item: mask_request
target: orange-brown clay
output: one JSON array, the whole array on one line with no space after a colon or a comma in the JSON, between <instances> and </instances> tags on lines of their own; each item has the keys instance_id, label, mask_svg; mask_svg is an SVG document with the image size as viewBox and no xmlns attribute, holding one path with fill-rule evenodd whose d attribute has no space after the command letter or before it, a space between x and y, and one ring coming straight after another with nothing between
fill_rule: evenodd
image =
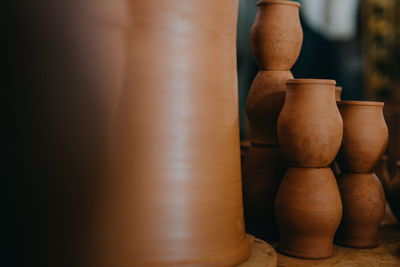
<instances>
[{"instance_id":1,"label":"orange-brown clay","mask_svg":"<svg viewBox=\"0 0 400 267\"><path fill-rule=\"evenodd\" d=\"M335 89L335 95L336 101L340 101L341 99L342 87L340 86L336 86Z\"/></svg>"},{"instance_id":2,"label":"orange-brown clay","mask_svg":"<svg viewBox=\"0 0 400 267\"><path fill-rule=\"evenodd\" d=\"M342 173L338 179L338 183L343 207L343 213L342 220L335 238L335 242L342 245L359 248L370 248L378 246L378 234L379 226L384 214L385 206L385 195L381 183L374 173Z\"/></svg>"},{"instance_id":3,"label":"orange-brown clay","mask_svg":"<svg viewBox=\"0 0 400 267\"><path fill-rule=\"evenodd\" d=\"M333 241L334 235L339 225L342 213L342 206L338 187L334 176L330 168L304 168L290 167L287 172L281 184L276 197L275 204L275 212L280 231L280 236L279 251L285 254L301 258L312 259L318 259L327 258L333 256Z\"/></svg>"},{"instance_id":4,"label":"orange-brown clay","mask_svg":"<svg viewBox=\"0 0 400 267\"><path fill-rule=\"evenodd\" d=\"M277 121L285 100L286 86L286 81L293 78L291 71L263 71L261 70L254 79L248 95L246 108L247 114L251 127L251 140L253 143L272 144L278 144L277 131Z\"/></svg>"},{"instance_id":5,"label":"orange-brown clay","mask_svg":"<svg viewBox=\"0 0 400 267\"><path fill-rule=\"evenodd\" d=\"M337 157L337 161L343 172L362 173L370 172L380 158L386 148L388 140L388 131L383 114L383 102L359 101L339 101L338 105L343 121L344 126L343 137L343 141Z\"/></svg>"},{"instance_id":6,"label":"orange-brown clay","mask_svg":"<svg viewBox=\"0 0 400 267\"><path fill-rule=\"evenodd\" d=\"M287 82L287 89L285 102L278 120L278 137L282 152L288 161L290 166L311 167L326 167L330 165L334 159L340 147L343 131L342 120L335 101L335 81L331 80L305 79L294 79Z\"/></svg>"},{"instance_id":7,"label":"orange-brown clay","mask_svg":"<svg viewBox=\"0 0 400 267\"><path fill-rule=\"evenodd\" d=\"M251 45L254 57L260 69L279 70L288 70L293 66L299 55L303 38L302 30L299 17L299 10L300 4L294 1L276 0L262 0L257 3L258 7L256 18L250 33Z\"/></svg>"}]
</instances>

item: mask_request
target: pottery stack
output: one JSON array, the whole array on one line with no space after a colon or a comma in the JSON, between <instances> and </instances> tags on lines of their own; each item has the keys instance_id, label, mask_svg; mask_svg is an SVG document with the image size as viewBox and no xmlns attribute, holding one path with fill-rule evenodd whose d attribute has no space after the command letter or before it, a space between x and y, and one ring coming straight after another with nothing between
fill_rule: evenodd
<instances>
[{"instance_id":1,"label":"pottery stack","mask_svg":"<svg viewBox=\"0 0 400 267\"><path fill-rule=\"evenodd\" d=\"M343 131L343 123L335 101L335 81L331 80L305 79L294 79L287 81L286 99L278 120L278 135L282 153L288 161L289 167L276 195L275 206L275 213L280 232L280 240L278 248L282 253L297 257L311 259L321 259L333 256L333 239L340 222L342 214L342 206L339 191L334 174L329 166L336 156L341 144Z\"/></svg>"},{"instance_id":2,"label":"pottery stack","mask_svg":"<svg viewBox=\"0 0 400 267\"><path fill-rule=\"evenodd\" d=\"M381 183L377 177L373 172L374 167L380 159L386 148L388 140L388 131L383 114L383 107L384 103L380 102L360 101L339 101L338 105L344 124L343 141L338 155L337 160L342 172L338 179L338 183L343 205L343 217L335 239L338 244L359 248L368 248L378 246L378 231L380 222L384 214L385 206L385 194Z\"/></svg>"},{"instance_id":3,"label":"pottery stack","mask_svg":"<svg viewBox=\"0 0 400 267\"><path fill-rule=\"evenodd\" d=\"M258 11L250 34L252 53L257 64L260 69L252 84L247 101L247 115L251 126L250 147L246 155L243 174L243 187L246 231L266 240L277 239L278 231L274 217L274 201L277 190L287 168L287 163L281 153L277 135L277 119L284 103L286 88L285 81L294 78L290 70L298 58L301 48L303 36L299 16L299 3L291 1L277 0L262 0L257 3Z\"/></svg>"}]
</instances>

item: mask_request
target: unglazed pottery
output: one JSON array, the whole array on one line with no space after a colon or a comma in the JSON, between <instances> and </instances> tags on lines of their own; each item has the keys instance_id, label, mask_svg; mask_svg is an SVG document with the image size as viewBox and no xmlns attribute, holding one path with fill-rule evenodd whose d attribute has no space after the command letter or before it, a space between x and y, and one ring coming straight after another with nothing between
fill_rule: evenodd
<instances>
[{"instance_id":1,"label":"unglazed pottery","mask_svg":"<svg viewBox=\"0 0 400 267\"><path fill-rule=\"evenodd\" d=\"M335 238L335 242L342 245L359 248L370 248L378 246L378 234L379 226L384 214L385 208L385 195L381 184L375 173L342 173L338 179L338 183L343 207L343 211L342 220Z\"/></svg>"},{"instance_id":2,"label":"unglazed pottery","mask_svg":"<svg viewBox=\"0 0 400 267\"><path fill-rule=\"evenodd\" d=\"M326 167L330 165L334 159L341 145L343 130L343 126L341 117L336 105L335 96L335 81L331 80L307 79L292 79L287 82L287 91L284 105L278 119L278 136L282 151L290 166L309 167Z\"/></svg>"},{"instance_id":3,"label":"unglazed pottery","mask_svg":"<svg viewBox=\"0 0 400 267\"><path fill-rule=\"evenodd\" d=\"M340 101L341 99L342 87L340 86L336 86L335 89L335 95L336 101Z\"/></svg>"},{"instance_id":4,"label":"unglazed pottery","mask_svg":"<svg viewBox=\"0 0 400 267\"><path fill-rule=\"evenodd\" d=\"M341 147L337 157L337 161L342 171L354 173L363 173L370 172L373 168L384 152L386 148L388 140L388 131L383 114L383 102L357 101L339 101L338 106L344 123L343 139Z\"/></svg>"},{"instance_id":5,"label":"unglazed pottery","mask_svg":"<svg viewBox=\"0 0 400 267\"><path fill-rule=\"evenodd\" d=\"M376 165L374 171L374 172L382 184L383 188L385 192L386 198L388 195L388 188L390 184L391 180L390 175L388 169L388 157L385 153L380 159Z\"/></svg>"},{"instance_id":6,"label":"unglazed pottery","mask_svg":"<svg viewBox=\"0 0 400 267\"><path fill-rule=\"evenodd\" d=\"M293 78L291 71L259 71L253 82L248 95L246 109L251 128L250 134L252 143L265 144L278 144L277 131L277 121L283 105L284 104L286 88L286 81Z\"/></svg>"},{"instance_id":7,"label":"unglazed pottery","mask_svg":"<svg viewBox=\"0 0 400 267\"><path fill-rule=\"evenodd\" d=\"M333 243L334 235L339 225L342 214L342 206L338 187L334 176L330 168L304 168L290 167L287 172L281 184L276 196L275 205L275 212L280 231L279 251L285 254L301 258L312 259L321 259L333 256Z\"/></svg>"},{"instance_id":8,"label":"unglazed pottery","mask_svg":"<svg viewBox=\"0 0 400 267\"><path fill-rule=\"evenodd\" d=\"M252 146L246 156L245 163L245 167L243 175L243 195L246 232L255 235L260 238L268 241L277 240L279 236L278 228L275 221L274 210L274 199L282 179L287 169L287 164L280 151L279 147L273 148L268 148L256 146Z\"/></svg>"},{"instance_id":9,"label":"unglazed pottery","mask_svg":"<svg viewBox=\"0 0 400 267\"><path fill-rule=\"evenodd\" d=\"M178 0L160 1L150 0L146 1L130 1L126 11L129 17L124 39L127 51L125 69L124 89L120 101L116 125L117 137L115 141L115 160L109 184L104 187L105 195L101 202L102 210L99 230L102 266L232 266L246 259L250 253L249 242L245 232L243 216L237 93L236 54L236 32L238 1L191 0L187 1Z\"/></svg>"},{"instance_id":10,"label":"unglazed pottery","mask_svg":"<svg viewBox=\"0 0 400 267\"><path fill-rule=\"evenodd\" d=\"M400 161L396 161L396 174L394 178L391 181L388 187L388 200L391 210L396 218L397 218L398 222L400 222Z\"/></svg>"},{"instance_id":11,"label":"unglazed pottery","mask_svg":"<svg viewBox=\"0 0 400 267\"><path fill-rule=\"evenodd\" d=\"M294 1L274 0L262 0L257 3L258 9L255 21L252 27L250 35L252 49L254 58L260 69L277 70L289 70L294 64L300 53L303 36L302 30L299 17L299 10L300 4Z\"/></svg>"}]
</instances>

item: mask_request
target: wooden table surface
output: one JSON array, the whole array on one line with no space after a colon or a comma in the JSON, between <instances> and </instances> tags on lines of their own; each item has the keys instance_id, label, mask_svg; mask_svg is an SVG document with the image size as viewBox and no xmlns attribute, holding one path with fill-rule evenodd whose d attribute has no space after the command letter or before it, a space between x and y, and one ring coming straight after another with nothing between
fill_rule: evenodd
<instances>
[{"instance_id":1,"label":"wooden table surface","mask_svg":"<svg viewBox=\"0 0 400 267\"><path fill-rule=\"evenodd\" d=\"M331 258L323 260L305 260L289 257L278 253L278 259L277 266L323 266L382 266L389 267L393 266L400 267L400 226L390 211L389 207L387 205L385 217L382 222L379 234L380 236L380 244L378 247L371 249L356 249L339 246L334 245L335 255Z\"/></svg>"}]
</instances>

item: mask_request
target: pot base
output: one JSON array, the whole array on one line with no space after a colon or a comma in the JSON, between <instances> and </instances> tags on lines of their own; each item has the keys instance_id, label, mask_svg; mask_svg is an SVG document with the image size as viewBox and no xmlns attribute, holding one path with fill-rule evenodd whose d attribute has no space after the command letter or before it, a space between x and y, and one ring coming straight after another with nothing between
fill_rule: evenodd
<instances>
[{"instance_id":1,"label":"pot base","mask_svg":"<svg viewBox=\"0 0 400 267\"><path fill-rule=\"evenodd\" d=\"M362 243L355 241L348 241L336 240L335 238L334 243L341 246L352 248L363 249L370 249L375 248L379 246L379 242L363 243Z\"/></svg>"},{"instance_id":2,"label":"pot base","mask_svg":"<svg viewBox=\"0 0 400 267\"><path fill-rule=\"evenodd\" d=\"M284 255L297 258L304 259L315 260L326 259L332 257L334 254L333 248L331 251L327 251L319 254L312 253L314 254L304 253L300 252L296 250L292 250L284 248L283 249L280 245L277 249L278 252Z\"/></svg>"}]
</instances>

